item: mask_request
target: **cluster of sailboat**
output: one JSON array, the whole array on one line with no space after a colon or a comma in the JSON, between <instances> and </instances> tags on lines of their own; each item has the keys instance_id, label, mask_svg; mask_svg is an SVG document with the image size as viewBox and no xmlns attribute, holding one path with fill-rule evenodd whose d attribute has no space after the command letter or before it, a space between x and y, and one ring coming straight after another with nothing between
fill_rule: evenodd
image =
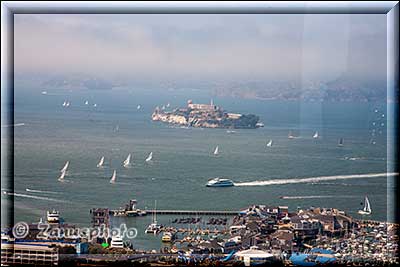
<instances>
[{"instance_id":1,"label":"cluster of sailboat","mask_svg":"<svg viewBox=\"0 0 400 267\"><path fill-rule=\"evenodd\" d=\"M67 175L70 162L68 160L60 171L61 173L58 179L58 181L62 182L65 181L65 176ZM127 168L131 167L132 163L131 161L132 157L132 154L128 154L127 158L123 161L122 166L126 168ZM98 168L103 168L105 163L105 158L106 157L102 156L96 166ZM109 182L113 184L116 182L117 175L116 172L115 168ZM150 153L145 160L145 162L150 163L152 162L153 158L153 152L150 152Z\"/></svg>"},{"instance_id":2,"label":"cluster of sailboat","mask_svg":"<svg viewBox=\"0 0 400 267\"><path fill-rule=\"evenodd\" d=\"M62 105L64 107L69 107L71 105L70 101L65 100ZM89 105L89 101L87 100L85 100L84 104L87 105ZM95 103L94 102L93 107L97 107L97 104Z\"/></svg>"},{"instance_id":3,"label":"cluster of sailboat","mask_svg":"<svg viewBox=\"0 0 400 267\"><path fill-rule=\"evenodd\" d=\"M299 138L294 135L293 134L291 130L288 135L289 140L290 139L292 139ZM341 147L344 145L344 139L342 138L341 137L338 141L338 146ZM273 140L271 139L266 143L266 147L272 147L273 145ZM317 130L312 137L314 139L319 139L320 137L319 133L318 132Z\"/></svg>"}]
</instances>

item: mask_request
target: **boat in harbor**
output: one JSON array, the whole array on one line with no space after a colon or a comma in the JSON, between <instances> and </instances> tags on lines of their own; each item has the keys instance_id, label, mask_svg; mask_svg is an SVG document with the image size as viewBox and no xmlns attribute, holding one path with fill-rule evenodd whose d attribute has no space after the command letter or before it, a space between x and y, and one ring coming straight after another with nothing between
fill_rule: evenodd
<instances>
[{"instance_id":1,"label":"boat in harbor","mask_svg":"<svg viewBox=\"0 0 400 267\"><path fill-rule=\"evenodd\" d=\"M64 166L60 171L61 172L66 172L69 166L69 161L67 161Z\"/></svg>"},{"instance_id":2,"label":"boat in harbor","mask_svg":"<svg viewBox=\"0 0 400 267\"><path fill-rule=\"evenodd\" d=\"M343 147L344 143L344 139L342 138L340 138L338 142L338 146L341 147Z\"/></svg>"},{"instance_id":3,"label":"boat in harbor","mask_svg":"<svg viewBox=\"0 0 400 267\"><path fill-rule=\"evenodd\" d=\"M216 147L213 153L215 156L219 155L219 146L216 146Z\"/></svg>"},{"instance_id":4,"label":"boat in harbor","mask_svg":"<svg viewBox=\"0 0 400 267\"><path fill-rule=\"evenodd\" d=\"M114 236L113 235L111 241L110 246L112 248L123 248L124 246L123 239L118 235Z\"/></svg>"},{"instance_id":5,"label":"boat in harbor","mask_svg":"<svg viewBox=\"0 0 400 267\"><path fill-rule=\"evenodd\" d=\"M271 140L265 145L268 147L272 147L273 141Z\"/></svg>"},{"instance_id":6,"label":"boat in harbor","mask_svg":"<svg viewBox=\"0 0 400 267\"><path fill-rule=\"evenodd\" d=\"M104 156L102 157L101 158L98 164L97 165L98 169L99 168L103 167L104 163Z\"/></svg>"},{"instance_id":7,"label":"boat in harbor","mask_svg":"<svg viewBox=\"0 0 400 267\"><path fill-rule=\"evenodd\" d=\"M110 180L110 183L114 184L116 181L116 169L115 171L114 169L113 174Z\"/></svg>"},{"instance_id":8,"label":"boat in harbor","mask_svg":"<svg viewBox=\"0 0 400 267\"><path fill-rule=\"evenodd\" d=\"M145 161L147 162L151 162L153 157L153 152L150 152L150 153L146 159Z\"/></svg>"},{"instance_id":9,"label":"boat in harbor","mask_svg":"<svg viewBox=\"0 0 400 267\"><path fill-rule=\"evenodd\" d=\"M318 139L319 138L319 134L317 130L313 136L314 139Z\"/></svg>"},{"instance_id":10,"label":"boat in harbor","mask_svg":"<svg viewBox=\"0 0 400 267\"><path fill-rule=\"evenodd\" d=\"M161 229L161 224L160 226L157 222L156 205L156 200L155 202L155 207L153 211L152 218L152 223L149 225L148 226L145 231L146 234L157 234Z\"/></svg>"},{"instance_id":11,"label":"boat in harbor","mask_svg":"<svg viewBox=\"0 0 400 267\"><path fill-rule=\"evenodd\" d=\"M172 242L173 236L171 232L165 232L163 235L161 240L163 241L161 242Z\"/></svg>"},{"instance_id":12,"label":"boat in harbor","mask_svg":"<svg viewBox=\"0 0 400 267\"><path fill-rule=\"evenodd\" d=\"M227 187L234 186L234 184L232 180L224 178L215 178L210 180L209 180L206 185L208 187Z\"/></svg>"},{"instance_id":13,"label":"boat in harbor","mask_svg":"<svg viewBox=\"0 0 400 267\"><path fill-rule=\"evenodd\" d=\"M372 212L369 200L367 196L365 196L364 204L364 208L363 209L358 211L358 214L365 215L370 215Z\"/></svg>"},{"instance_id":14,"label":"boat in harbor","mask_svg":"<svg viewBox=\"0 0 400 267\"><path fill-rule=\"evenodd\" d=\"M123 165L125 168L129 167L131 163L130 160L131 162L131 154L129 154L125 160L124 159Z\"/></svg>"},{"instance_id":15,"label":"boat in harbor","mask_svg":"<svg viewBox=\"0 0 400 267\"><path fill-rule=\"evenodd\" d=\"M58 224L60 221L60 215L59 211L53 209L52 211L47 211L47 222L50 224Z\"/></svg>"}]
</instances>

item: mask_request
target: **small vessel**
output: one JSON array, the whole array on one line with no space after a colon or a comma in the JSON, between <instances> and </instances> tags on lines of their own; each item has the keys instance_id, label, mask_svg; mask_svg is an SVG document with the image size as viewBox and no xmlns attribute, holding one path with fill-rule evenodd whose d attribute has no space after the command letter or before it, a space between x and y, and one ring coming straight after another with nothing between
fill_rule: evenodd
<instances>
[{"instance_id":1,"label":"small vessel","mask_svg":"<svg viewBox=\"0 0 400 267\"><path fill-rule=\"evenodd\" d=\"M272 147L273 142L271 139L267 144L266 146L268 147Z\"/></svg>"},{"instance_id":2,"label":"small vessel","mask_svg":"<svg viewBox=\"0 0 400 267\"><path fill-rule=\"evenodd\" d=\"M215 150L214 150L213 154L217 156L218 154L219 156L219 146L216 146Z\"/></svg>"},{"instance_id":3,"label":"small vessel","mask_svg":"<svg viewBox=\"0 0 400 267\"><path fill-rule=\"evenodd\" d=\"M148 226L145 231L146 234L157 234L161 229L161 224L160 226L157 222L156 213L156 204L157 202L155 200L155 207L153 211L152 218L152 223L149 225Z\"/></svg>"},{"instance_id":4,"label":"small vessel","mask_svg":"<svg viewBox=\"0 0 400 267\"><path fill-rule=\"evenodd\" d=\"M61 172L66 172L69 166L69 161L67 161L64 166L60 171Z\"/></svg>"},{"instance_id":5,"label":"small vessel","mask_svg":"<svg viewBox=\"0 0 400 267\"><path fill-rule=\"evenodd\" d=\"M97 106L96 102L94 105L93 103L93 107L97 107Z\"/></svg>"},{"instance_id":6,"label":"small vessel","mask_svg":"<svg viewBox=\"0 0 400 267\"><path fill-rule=\"evenodd\" d=\"M162 237L162 242L171 242L172 240L173 235L172 234L171 232L165 232Z\"/></svg>"},{"instance_id":7,"label":"small vessel","mask_svg":"<svg viewBox=\"0 0 400 267\"><path fill-rule=\"evenodd\" d=\"M112 248L124 248L124 246L123 239L118 235L114 236L113 235L111 241L110 246Z\"/></svg>"},{"instance_id":8,"label":"small vessel","mask_svg":"<svg viewBox=\"0 0 400 267\"><path fill-rule=\"evenodd\" d=\"M89 101L87 99L85 102L85 105L88 105L89 103Z\"/></svg>"},{"instance_id":9,"label":"small vessel","mask_svg":"<svg viewBox=\"0 0 400 267\"><path fill-rule=\"evenodd\" d=\"M137 105L137 110L140 110L141 109L141 105Z\"/></svg>"},{"instance_id":10,"label":"small vessel","mask_svg":"<svg viewBox=\"0 0 400 267\"><path fill-rule=\"evenodd\" d=\"M265 126L264 123L260 122L257 122L255 126L258 127L264 127Z\"/></svg>"},{"instance_id":11,"label":"small vessel","mask_svg":"<svg viewBox=\"0 0 400 267\"><path fill-rule=\"evenodd\" d=\"M152 161L153 153L154 152L150 152L150 153L146 159L145 161L148 162Z\"/></svg>"},{"instance_id":12,"label":"small vessel","mask_svg":"<svg viewBox=\"0 0 400 267\"><path fill-rule=\"evenodd\" d=\"M371 209L369 200L367 196L365 196L364 204L364 208L363 209L358 211L358 214L365 215L370 215L372 211Z\"/></svg>"},{"instance_id":13,"label":"small vessel","mask_svg":"<svg viewBox=\"0 0 400 267\"><path fill-rule=\"evenodd\" d=\"M70 106L70 102L66 102L66 105L64 106L69 107Z\"/></svg>"},{"instance_id":14,"label":"small vessel","mask_svg":"<svg viewBox=\"0 0 400 267\"><path fill-rule=\"evenodd\" d=\"M237 132L233 130L232 130L228 130L226 131L228 134L232 134Z\"/></svg>"},{"instance_id":15,"label":"small vessel","mask_svg":"<svg viewBox=\"0 0 400 267\"><path fill-rule=\"evenodd\" d=\"M65 107L67 103L65 100L62 105L63 106Z\"/></svg>"},{"instance_id":16,"label":"small vessel","mask_svg":"<svg viewBox=\"0 0 400 267\"><path fill-rule=\"evenodd\" d=\"M165 105L163 105L161 109L164 110L166 109Z\"/></svg>"},{"instance_id":17,"label":"small vessel","mask_svg":"<svg viewBox=\"0 0 400 267\"><path fill-rule=\"evenodd\" d=\"M123 163L123 165L125 168L129 167L131 163L130 162L131 158L131 154L129 154Z\"/></svg>"},{"instance_id":18,"label":"small vessel","mask_svg":"<svg viewBox=\"0 0 400 267\"><path fill-rule=\"evenodd\" d=\"M166 106L168 109L170 107L170 103L168 102Z\"/></svg>"},{"instance_id":19,"label":"small vessel","mask_svg":"<svg viewBox=\"0 0 400 267\"><path fill-rule=\"evenodd\" d=\"M116 181L116 169L115 171L114 169L113 174L110 180L110 183L114 184Z\"/></svg>"},{"instance_id":20,"label":"small vessel","mask_svg":"<svg viewBox=\"0 0 400 267\"><path fill-rule=\"evenodd\" d=\"M47 211L47 222L50 224L58 224L60 221L60 215L59 211L53 209L52 211Z\"/></svg>"},{"instance_id":21,"label":"small vessel","mask_svg":"<svg viewBox=\"0 0 400 267\"><path fill-rule=\"evenodd\" d=\"M42 91L41 93L44 95L48 94L47 93L47 91Z\"/></svg>"},{"instance_id":22,"label":"small vessel","mask_svg":"<svg viewBox=\"0 0 400 267\"><path fill-rule=\"evenodd\" d=\"M290 139L294 139L295 137L292 133L292 131L290 131L288 135L289 140Z\"/></svg>"},{"instance_id":23,"label":"small vessel","mask_svg":"<svg viewBox=\"0 0 400 267\"><path fill-rule=\"evenodd\" d=\"M99 168L103 167L104 163L104 156L102 157L101 158L98 164L97 165L98 169Z\"/></svg>"},{"instance_id":24,"label":"small vessel","mask_svg":"<svg viewBox=\"0 0 400 267\"><path fill-rule=\"evenodd\" d=\"M210 180L209 180L206 185L208 187L227 187L234 186L234 184L232 180L224 178L215 178Z\"/></svg>"},{"instance_id":25,"label":"small vessel","mask_svg":"<svg viewBox=\"0 0 400 267\"><path fill-rule=\"evenodd\" d=\"M318 139L319 137L318 131L317 130L313 136L314 139Z\"/></svg>"},{"instance_id":26,"label":"small vessel","mask_svg":"<svg viewBox=\"0 0 400 267\"><path fill-rule=\"evenodd\" d=\"M66 171L63 171L58 179L58 181L64 181L64 178L66 174Z\"/></svg>"},{"instance_id":27,"label":"small vessel","mask_svg":"<svg viewBox=\"0 0 400 267\"><path fill-rule=\"evenodd\" d=\"M338 146L341 147L344 145L344 141L343 138L340 138L338 142Z\"/></svg>"}]
</instances>

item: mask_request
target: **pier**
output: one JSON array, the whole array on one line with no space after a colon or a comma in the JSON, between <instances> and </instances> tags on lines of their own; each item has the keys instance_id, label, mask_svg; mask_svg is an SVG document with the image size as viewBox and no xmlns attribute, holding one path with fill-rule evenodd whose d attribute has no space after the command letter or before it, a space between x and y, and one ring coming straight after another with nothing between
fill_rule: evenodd
<instances>
[{"instance_id":1,"label":"pier","mask_svg":"<svg viewBox=\"0 0 400 267\"><path fill-rule=\"evenodd\" d=\"M217 215L234 216L239 214L239 211L227 211L229 210L221 211L215 211L207 210L209 211L203 210L145 210L147 216L148 215L152 214L163 215ZM110 214L114 215L115 214L119 214L119 216L128 216L128 213L124 210L112 210L111 209Z\"/></svg>"},{"instance_id":2,"label":"pier","mask_svg":"<svg viewBox=\"0 0 400 267\"><path fill-rule=\"evenodd\" d=\"M147 210L145 211L149 214L153 214L153 213L157 214L170 215L228 215L232 216L237 215L240 213L237 211L206 211L182 210Z\"/></svg>"}]
</instances>

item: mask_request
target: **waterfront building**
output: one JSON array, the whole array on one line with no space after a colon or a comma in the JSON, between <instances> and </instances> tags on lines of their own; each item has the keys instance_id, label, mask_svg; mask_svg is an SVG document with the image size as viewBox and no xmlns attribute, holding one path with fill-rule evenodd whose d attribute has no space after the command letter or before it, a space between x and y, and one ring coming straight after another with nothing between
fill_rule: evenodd
<instances>
[{"instance_id":1,"label":"waterfront building","mask_svg":"<svg viewBox=\"0 0 400 267\"><path fill-rule=\"evenodd\" d=\"M1 243L1 259L2 265L23 265L46 266L58 266L59 260L59 256L58 249L54 247L50 247L46 245L36 244L23 244L5 243Z\"/></svg>"}]
</instances>

